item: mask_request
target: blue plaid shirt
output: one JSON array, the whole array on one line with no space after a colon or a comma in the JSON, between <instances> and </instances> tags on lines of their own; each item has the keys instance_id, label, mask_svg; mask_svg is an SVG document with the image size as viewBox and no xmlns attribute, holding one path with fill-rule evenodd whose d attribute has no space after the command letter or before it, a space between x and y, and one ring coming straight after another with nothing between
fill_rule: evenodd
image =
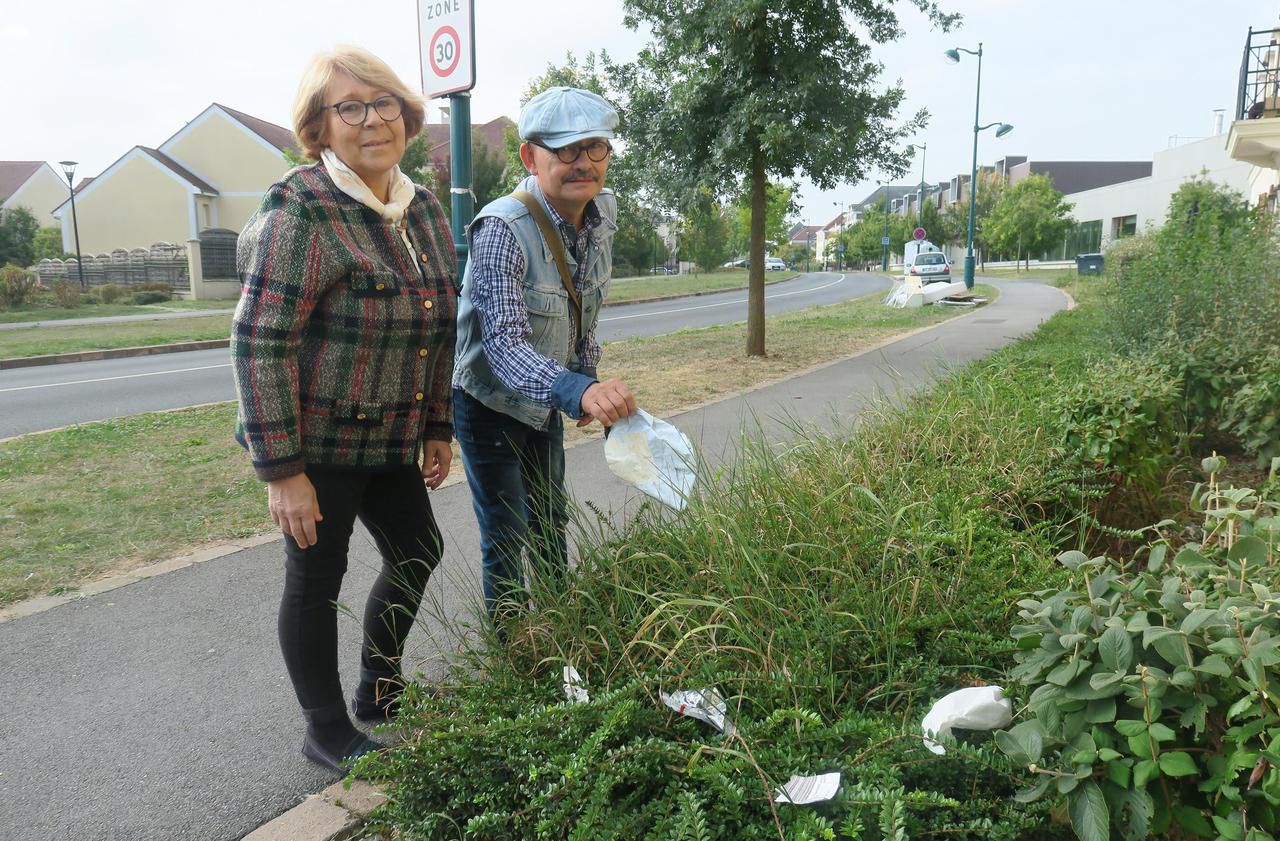
<instances>
[{"instance_id":1,"label":"blue plaid shirt","mask_svg":"<svg viewBox=\"0 0 1280 841\"><path fill-rule=\"evenodd\" d=\"M470 299L480 319L483 348L491 369L506 386L531 399L550 405L552 385L565 368L538 352L530 344L532 333L524 301L523 280L526 270L525 258L511 229L502 219L486 217L475 223L472 233ZM591 233L601 222L594 200L585 208L583 225L577 230L548 203L547 210L567 249L577 261L577 270L573 279L575 287L581 294L587 265L586 252ZM593 378L602 352L595 333L595 325L591 325L579 350L582 373Z\"/></svg>"}]
</instances>

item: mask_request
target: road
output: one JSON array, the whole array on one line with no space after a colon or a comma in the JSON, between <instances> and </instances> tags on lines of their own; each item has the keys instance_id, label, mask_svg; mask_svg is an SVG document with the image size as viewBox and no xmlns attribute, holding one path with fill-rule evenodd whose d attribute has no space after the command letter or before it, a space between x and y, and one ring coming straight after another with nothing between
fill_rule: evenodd
<instances>
[{"instance_id":1,"label":"road","mask_svg":"<svg viewBox=\"0 0 1280 841\"><path fill-rule=\"evenodd\" d=\"M0 370L0 402L5 408L0 420L0 439L73 424L234 399L232 376L225 348L210 350ZM597 333L602 342L746 320L746 291L736 291L643 304L629 304L604 308ZM882 275L813 273L766 287L767 312L772 314L850 299L886 288L890 280Z\"/></svg>"},{"instance_id":2,"label":"road","mask_svg":"<svg viewBox=\"0 0 1280 841\"><path fill-rule=\"evenodd\" d=\"M301 757L302 721L279 655L275 628L282 573L279 543L274 541L0 624L0 651L6 652L0 688L0 838L90 841L233 841L333 781L333 776ZM671 419L699 446L711 469L731 454L745 426L770 440L786 439L801 425L849 427L862 409L882 395L903 396L932 382L946 367L965 364L1030 332L1067 302L1060 293L1039 283L997 283L1003 294L993 305L899 340L869 353ZM478 601L478 535L465 482L432 493L432 505L445 537L445 558L430 580L424 605L405 658L430 676L440 675L440 655L457 650L456 625ZM624 511L637 495L608 472L599 442L589 442L566 453L566 477L572 495L610 513ZM359 611L377 566L370 536L358 526L342 600ZM348 689L359 664L358 622L340 619L340 664ZM560 681L553 663L545 669L548 686Z\"/></svg>"}]
</instances>

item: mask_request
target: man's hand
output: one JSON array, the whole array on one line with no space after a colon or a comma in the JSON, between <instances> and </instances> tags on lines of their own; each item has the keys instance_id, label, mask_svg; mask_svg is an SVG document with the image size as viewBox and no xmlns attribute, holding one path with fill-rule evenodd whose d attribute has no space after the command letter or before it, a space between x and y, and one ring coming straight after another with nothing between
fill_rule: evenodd
<instances>
[{"instance_id":1,"label":"man's hand","mask_svg":"<svg viewBox=\"0 0 1280 841\"><path fill-rule=\"evenodd\" d=\"M614 378L601 382L595 383L588 387L581 398L581 407L583 415L578 422L579 427L586 426L593 420L597 420L606 428L621 418L633 415L639 410L635 397L621 380Z\"/></svg>"},{"instance_id":2,"label":"man's hand","mask_svg":"<svg viewBox=\"0 0 1280 841\"><path fill-rule=\"evenodd\" d=\"M316 523L323 520L314 487L304 472L286 478L268 482L268 504L271 518L281 529L283 533L293 538L300 548L305 549L317 543Z\"/></svg>"},{"instance_id":3,"label":"man's hand","mask_svg":"<svg viewBox=\"0 0 1280 841\"><path fill-rule=\"evenodd\" d=\"M421 472L427 487L433 490L438 488L444 480L449 475L452 457L452 451L449 443L437 440L427 440L424 444L424 453Z\"/></svg>"}]
</instances>

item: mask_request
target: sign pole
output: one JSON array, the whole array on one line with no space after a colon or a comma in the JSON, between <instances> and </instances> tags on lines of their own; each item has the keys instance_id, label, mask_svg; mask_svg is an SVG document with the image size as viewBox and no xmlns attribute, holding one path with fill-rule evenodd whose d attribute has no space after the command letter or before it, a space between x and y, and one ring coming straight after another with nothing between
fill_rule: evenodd
<instances>
[{"instance_id":1,"label":"sign pole","mask_svg":"<svg viewBox=\"0 0 1280 841\"><path fill-rule=\"evenodd\" d=\"M460 278L464 273L469 254L469 246L466 231L474 215L474 194L472 188L472 167L470 97L469 91L450 95L451 200L452 226Z\"/></svg>"},{"instance_id":2,"label":"sign pole","mask_svg":"<svg viewBox=\"0 0 1280 841\"><path fill-rule=\"evenodd\" d=\"M448 96L450 129L450 173L451 223L460 276L465 271L469 249L466 231L474 216L474 202L471 145L470 92L475 83L474 0L417 0L421 72L424 95L428 100Z\"/></svg>"}]
</instances>

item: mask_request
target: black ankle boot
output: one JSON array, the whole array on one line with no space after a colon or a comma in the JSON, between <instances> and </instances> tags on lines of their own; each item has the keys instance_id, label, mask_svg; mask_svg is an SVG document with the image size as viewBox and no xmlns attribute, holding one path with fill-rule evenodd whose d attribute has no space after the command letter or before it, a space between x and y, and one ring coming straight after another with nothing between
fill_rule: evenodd
<instances>
[{"instance_id":1,"label":"black ankle boot","mask_svg":"<svg viewBox=\"0 0 1280 841\"><path fill-rule=\"evenodd\" d=\"M331 740L322 738L314 728L309 727L301 752L311 760L343 776L348 774L352 765L360 756L385 749L384 745L353 729L354 733L345 744L338 746Z\"/></svg>"},{"instance_id":2,"label":"black ankle boot","mask_svg":"<svg viewBox=\"0 0 1280 841\"><path fill-rule=\"evenodd\" d=\"M369 722L386 722L396 717L400 707L400 697L403 691L403 684L401 678L397 677L364 678L355 691L352 702L352 712L358 720Z\"/></svg>"}]
</instances>

